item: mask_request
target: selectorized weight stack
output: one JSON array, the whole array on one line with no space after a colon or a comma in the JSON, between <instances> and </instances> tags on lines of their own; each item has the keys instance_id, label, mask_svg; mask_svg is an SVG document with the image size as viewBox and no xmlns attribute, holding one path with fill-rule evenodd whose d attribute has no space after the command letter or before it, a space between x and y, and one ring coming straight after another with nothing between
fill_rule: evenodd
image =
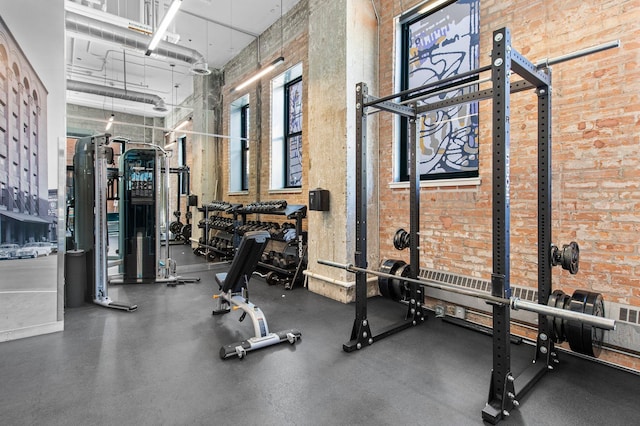
<instances>
[{"instance_id":1,"label":"selectorized weight stack","mask_svg":"<svg viewBox=\"0 0 640 426\"><path fill-rule=\"evenodd\" d=\"M138 282L156 280L156 260L159 249L159 242L156 236L159 228L158 217L157 187L160 173L157 163L157 155L154 149L129 149L121 156L121 168L123 175L123 182L121 186L120 231L120 252L123 260L124 282Z\"/></svg>"},{"instance_id":2,"label":"selectorized weight stack","mask_svg":"<svg viewBox=\"0 0 640 426\"><path fill-rule=\"evenodd\" d=\"M420 323L425 319L423 286L484 299L491 304L493 313L493 363L487 403L482 411L482 419L495 425L519 405L520 398L558 361L554 343L568 339L572 350L591 355L597 355L603 329L615 329L615 321L605 318L601 295L578 290L570 297L558 293L552 298L551 267L559 265L573 273L577 272L579 251L575 243L558 248L551 241L551 74L550 65L618 46L617 41L533 65L512 46L509 29L503 28L493 33L492 64L433 83L380 98L369 95L366 83L356 84L356 243L354 264L342 264L326 260L317 260L321 264L344 269L356 274L356 313L350 341L342 346L345 351L350 352L371 345L378 340ZM418 279L419 260L420 176L418 170L416 124L418 117L428 112L459 104L488 99L492 100L492 140L493 144L492 197L493 269L489 293ZM383 261L380 271L367 269L367 207L366 132L367 114L385 111L407 118L408 133L410 212L410 230L396 233L393 245L398 249L409 248L409 266L397 261ZM510 93L535 89L538 100L538 303L513 298L510 283ZM538 313L538 328L534 358L530 366L517 377L511 372L510 337L510 309L519 309ZM379 276L380 293L390 298L404 301L408 306L406 319L374 335L367 314L367 273ZM435 97L468 85L463 79L476 78L482 73L490 71L492 87L449 97ZM398 98L408 99L402 102L392 101ZM512 81L512 75L522 79Z\"/></svg>"}]
</instances>

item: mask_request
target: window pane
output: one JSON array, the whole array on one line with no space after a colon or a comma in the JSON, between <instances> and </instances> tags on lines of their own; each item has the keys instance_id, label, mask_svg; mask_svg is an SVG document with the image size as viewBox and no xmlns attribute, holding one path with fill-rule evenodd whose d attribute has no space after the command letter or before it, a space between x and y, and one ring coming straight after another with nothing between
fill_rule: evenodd
<instances>
[{"instance_id":1,"label":"window pane","mask_svg":"<svg viewBox=\"0 0 640 426\"><path fill-rule=\"evenodd\" d=\"M288 110L288 132L289 134L302 132L302 81L298 81L298 82L288 86L288 97L289 101Z\"/></svg>"},{"instance_id":2,"label":"window pane","mask_svg":"<svg viewBox=\"0 0 640 426\"><path fill-rule=\"evenodd\" d=\"M289 158L288 165L289 163L288 174L288 186L292 187L301 186L302 172L302 135L289 137L288 143L289 147Z\"/></svg>"},{"instance_id":3,"label":"window pane","mask_svg":"<svg viewBox=\"0 0 640 426\"><path fill-rule=\"evenodd\" d=\"M478 12L479 0L459 0L431 14L412 22L408 26L408 69L407 88L414 88L441 80L474 69L478 67L479 33ZM459 173L478 172L478 102L453 106L421 116L418 124L419 144L419 172L421 176L446 174L442 177L450 177L450 173ZM418 101L422 104L453 97L476 90L478 86L474 85L452 91L440 96Z\"/></svg>"}]
</instances>

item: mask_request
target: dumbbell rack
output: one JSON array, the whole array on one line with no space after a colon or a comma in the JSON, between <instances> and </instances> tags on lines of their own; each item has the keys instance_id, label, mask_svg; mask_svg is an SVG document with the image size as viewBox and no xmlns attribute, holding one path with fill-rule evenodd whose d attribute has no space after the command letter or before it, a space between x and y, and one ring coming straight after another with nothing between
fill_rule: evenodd
<instances>
[{"instance_id":1,"label":"dumbbell rack","mask_svg":"<svg viewBox=\"0 0 640 426\"><path fill-rule=\"evenodd\" d=\"M266 259L261 260L258 264L259 270L267 274L267 283L272 284L284 283L285 289L292 289L295 284L301 281L302 276L302 272L306 267L306 239L307 233L303 230L302 221L306 217L307 205L287 205L283 208L271 209L256 209L250 204L238 209L236 213L242 218L242 223L247 224L247 215L271 215L282 216L295 221L296 239L293 241L285 241L272 236L265 250L267 254L271 252L280 253L283 257L287 255L286 250L294 244L295 248L286 267L275 264Z\"/></svg>"},{"instance_id":2,"label":"dumbbell rack","mask_svg":"<svg viewBox=\"0 0 640 426\"><path fill-rule=\"evenodd\" d=\"M197 254L203 255L209 259L215 258L226 259L230 259L234 257L235 251L238 245L239 239L236 230L239 224L237 210L242 207L242 204L234 204L217 201L212 202L198 207L198 211L203 213L203 219L199 222L198 226L202 231L202 236L198 241L198 247L193 251ZM231 227L218 227L212 224L210 215L215 212L217 217L222 213L226 214L231 223ZM210 242L215 239L227 242L224 246L214 246ZM222 218L226 216L219 216Z\"/></svg>"}]
</instances>

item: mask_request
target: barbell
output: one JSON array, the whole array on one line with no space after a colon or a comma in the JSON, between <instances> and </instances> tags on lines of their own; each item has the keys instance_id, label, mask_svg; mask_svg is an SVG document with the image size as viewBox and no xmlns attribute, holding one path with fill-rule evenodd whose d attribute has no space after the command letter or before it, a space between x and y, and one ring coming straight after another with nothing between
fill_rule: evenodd
<instances>
[{"instance_id":1,"label":"barbell","mask_svg":"<svg viewBox=\"0 0 640 426\"><path fill-rule=\"evenodd\" d=\"M403 276L394 275L384 272L358 267L351 264L343 264L333 261L318 259L317 262L323 265L345 270L349 272L355 273L359 272L373 275L391 280L398 280L400 281L438 289L450 292L483 299L491 303L510 306L512 310L524 310L551 317L558 318L569 321L571 325L571 321L578 322L578 326L588 325L594 327L605 330L615 330L615 321L611 319L589 313L585 313L585 310L579 311L577 304L575 309L567 310L531 302L526 301L516 297L505 298L491 295L472 290L459 288L451 285L437 282L420 280Z\"/></svg>"}]
</instances>

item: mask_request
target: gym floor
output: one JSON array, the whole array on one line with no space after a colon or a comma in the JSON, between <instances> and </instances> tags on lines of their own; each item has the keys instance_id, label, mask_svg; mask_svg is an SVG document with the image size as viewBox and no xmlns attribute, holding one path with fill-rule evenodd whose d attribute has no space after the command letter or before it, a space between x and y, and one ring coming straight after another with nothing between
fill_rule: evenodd
<instances>
[{"instance_id":1,"label":"gym floor","mask_svg":"<svg viewBox=\"0 0 640 426\"><path fill-rule=\"evenodd\" d=\"M193 424L220 425L254 424L269 425L479 425L488 393L492 344L492 338L445 322L432 316L422 325L401 332L356 353L343 353L342 346L349 338L355 309L299 288L286 292L282 286L270 287L255 275L250 284L250 298L265 312L271 332L295 327L302 332L302 340L293 346L286 343L251 352L243 359L220 360L219 347L252 336L251 321L238 322L239 312L213 317L214 273L227 270L228 264L213 265L178 248L181 275L202 278L199 283L169 287L160 283L110 286L111 299L138 304L138 311L129 313L88 304L65 311L65 331L0 344L0 409L2 425L44 424L49 425L122 425ZM561 363L534 386L503 424L532 425L618 425L637 424L640 418L640 376L561 352ZM402 319L406 307L384 299L371 298L368 315L373 332ZM512 345L512 369L516 375L530 362L534 349L526 344Z\"/></svg>"}]
</instances>

